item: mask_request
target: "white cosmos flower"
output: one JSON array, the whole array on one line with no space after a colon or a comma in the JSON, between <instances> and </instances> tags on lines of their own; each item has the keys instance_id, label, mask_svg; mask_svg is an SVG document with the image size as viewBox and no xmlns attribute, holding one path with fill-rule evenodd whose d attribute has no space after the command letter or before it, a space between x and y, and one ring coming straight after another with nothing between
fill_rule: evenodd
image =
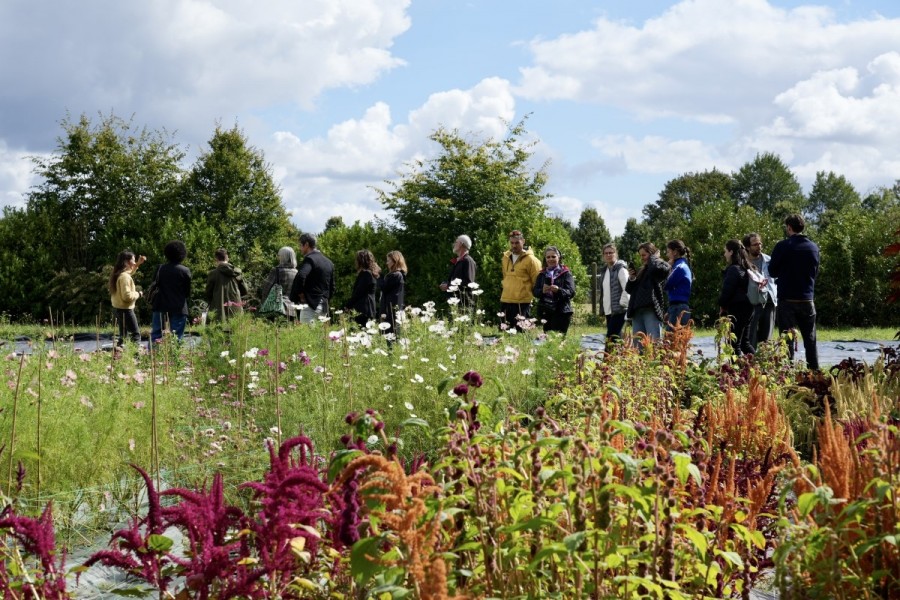
<instances>
[{"instance_id":1,"label":"white cosmos flower","mask_svg":"<svg viewBox=\"0 0 900 600\"><path fill-rule=\"evenodd\" d=\"M406 409L411 411L414 410L414 406L409 402L404 402L404 405Z\"/></svg>"},{"instance_id":2,"label":"white cosmos flower","mask_svg":"<svg viewBox=\"0 0 900 600\"><path fill-rule=\"evenodd\" d=\"M225 350L220 353L220 357L225 358L227 358L228 357L230 353L229 350Z\"/></svg>"},{"instance_id":3,"label":"white cosmos flower","mask_svg":"<svg viewBox=\"0 0 900 600\"><path fill-rule=\"evenodd\" d=\"M472 295L478 296L483 294L484 290L480 289L479 289L472 291Z\"/></svg>"},{"instance_id":4,"label":"white cosmos flower","mask_svg":"<svg viewBox=\"0 0 900 600\"><path fill-rule=\"evenodd\" d=\"M450 281L450 285L455 286L459 286L462 282L461 278L456 278Z\"/></svg>"},{"instance_id":5,"label":"white cosmos flower","mask_svg":"<svg viewBox=\"0 0 900 600\"><path fill-rule=\"evenodd\" d=\"M452 297L447 299L447 303L452 306L459 304L460 300L459 298Z\"/></svg>"},{"instance_id":6,"label":"white cosmos flower","mask_svg":"<svg viewBox=\"0 0 900 600\"><path fill-rule=\"evenodd\" d=\"M416 383L422 383L424 382L424 378L419 374L415 374L410 380L411 382Z\"/></svg>"},{"instance_id":7,"label":"white cosmos flower","mask_svg":"<svg viewBox=\"0 0 900 600\"><path fill-rule=\"evenodd\" d=\"M378 436L373 434L367 439L367 443L368 445L372 445L377 444L379 440Z\"/></svg>"},{"instance_id":8,"label":"white cosmos flower","mask_svg":"<svg viewBox=\"0 0 900 600\"><path fill-rule=\"evenodd\" d=\"M533 371L530 369L526 369L522 370L521 374L525 376L529 376L533 374Z\"/></svg>"},{"instance_id":9,"label":"white cosmos flower","mask_svg":"<svg viewBox=\"0 0 900 600\"><path fill-rule=\"evenodd\" d=\"M382 331L385 331L391 328L391 324L387 322L382 322L378 324L378 328Z\"/></svg>"},{"instance_id":10,"label":"white cosmos flower","mask_svg":"<svg viewBox=\"0 0 900 600\"><path fill-rule=\"evenodd\" d=\"M257 357L259 349L255 347L252 347L242 355L246 358L250 358L252 359Z\"/></svg>"},{"instance_id":11,"label":"white cosmos flower","mask_svg":"<svg viewBox=\"0 0 900 600\"><path fill-rule=\"evenodd\" d=\"M479 286L476 282L471 282L467 284L467 287L471 289L476 290L480 287Z\"/></svg>"}]
</instances>

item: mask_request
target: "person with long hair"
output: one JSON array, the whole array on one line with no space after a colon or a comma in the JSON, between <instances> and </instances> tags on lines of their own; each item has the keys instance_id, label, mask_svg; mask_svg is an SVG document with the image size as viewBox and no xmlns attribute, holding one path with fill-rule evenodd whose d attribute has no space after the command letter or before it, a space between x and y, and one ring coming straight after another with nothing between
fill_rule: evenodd
<instances>
[{"instance_id":1,"label":"person with long hair","mask_svg":"<svg viewBox=\"0 0 900 600\"><path fill-rule=\"evenodd\" d=\"M405 301L405 280L408 270L405 260L401 252L394 250L386 254L386 270L377 281L377 285L381 293L378 313L383 322L388 324L390 328L382 330L386 334L397 334L397 314L403 310Z\"/></svg>"},{"instance_id":2,"label":"person with long hair","mask_svg":"<svg viewBox=\"0 0 900 600\"><path fill-rule=\"evenodd\" d=\"M548 246L544 252L543 269L539 272L532 291L533 295L538 299L538 317L544 323L543 332L558 331L566 335L574 312L572 307L571 301L575 294L575 284L572 272L562 264L562 255L556 246Z\"/></svg>"},{"instance_id":3,"label":"person with long hair","mask_svg":"<svg viewBox=\"0 0 900 600\"><path fill-rule=\"evenodd\" d=\"M629 268L630 277L625 289L630 295L628 314L632 320L633 343L639 348L641 341L637 335L642 333L655 340L661 338L661 326L666 317L664 290L664 283L670 271L669 264L661 260L657 247L651 242L644 242L637 247L642 264L641 268L635 272L634 266Z\"/></svg>"},{"instance_id":4,"label":"person with long hair","mask_svg":"<svg viewBox=\"0 0 900 600\"><path fill-rule=\"evenodd\" d=\"M115 318L118 325L118 333L117 346L124 346L126 331L130 340L136 343L140 343L140 334L138 322L134 310L136 302L141 296L141 292L137 292L132 275L146 261L146 257L142 255L137 257L131 250L123 250L119 254L107 285L111 295L111 303L115 311Z\"/></svg>"},{"instance_id":5,"label":"person with long hair","mask_svg":"<svg viewBox=\"0 0 900 600\"><path fill-rule=\"evenodd\" d=\"M297 273L297 263L296 254L293 248L286 246L279 249L277 255L278 265L271 270L261 289L260 300L265 301L274 285L280 284L283 294L283 313L290 321L294 321L296 317L296 309L288 297Z\"/></svg>"},{"instance_id":6,"label":"person with long hair","mask_svg":"<svg viewBox=\"0 0 900 600\"><path fill-rule=\"evenodd\" d=\"M188 313L188 300L190 296L192 275L190 270L182 264L187 256L187 250L185 244L179 240L174 240L167 243L163 250L168 262L157 269L156 276L159 291L153 301L152 307L151 344L162 340L163 331L166 326L176 335L179 341L183 339Z\"/></svg>"},{"instance_id":7,"label":"person with long hair","mask_svg":"<svg viewBox=\"0 0 900 600\"><path fill-rule=\"evenodd\" d=\"M732 330L734 337L731 342L735 352L738 356L756 353L750 342L749 327L753 311L753 307L747 295L748 279L748 271L756 268L750 262L745 248L740 240L731 239L726 242L723 254L726 265L723 275L723 283L719 299L720 315L728 317L732 324Z\"/></svg>"},{"instance_id":8,"label":"person with long hair","mask_svg":"<svg viewBox=\"0 0 900 600\"><path fill-rule=\"evenodd\" d=\"M369 250L363 249L356 253L355 262L357 270L357 276L352 289L351 296L347 303L346 308L357 313L352 319L361 327L365 327L367 322L374 319L376 315L376 306L375 295L377 284L377 279L381 272L374 256Z\"/></svg>"},{"instance_id":9,"label":"person with long hair","mask_svg":"<svg viewBox=\"0 0 900 600\"><path fill-rule=\"evenodd\" d=\"M666 281L665 288L668 298L668 307L666 323L666 327L671 330L676 324L683 326L688 324L692 316L689 302L693 279L690 263L691 252L684 242L678 239L667 242L667 254L670 271Z\"/></svg>"}]
</instances>

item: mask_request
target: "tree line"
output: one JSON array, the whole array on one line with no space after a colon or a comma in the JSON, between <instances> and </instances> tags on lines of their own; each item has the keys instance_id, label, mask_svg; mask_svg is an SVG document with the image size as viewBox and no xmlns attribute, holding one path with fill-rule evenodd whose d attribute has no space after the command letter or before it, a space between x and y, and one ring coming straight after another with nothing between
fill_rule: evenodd
<instances>
[{"instance_id":1,"label":"tree line","mask_svg":"<svg viewBox=\"0 0 900 600\"><path fill-rule=\"evenodd\" d=\"M898 322L898 305L886 305L890 275L897 259L882 255L900 221L900 185L875 190L862 197L843 176L820 172L809 194L804 195L796 178L776 155L763 153L731 175L716 170L682 175L666 183L657 200L645 206L642 220L629 219L622 235L613 239L596 209L583 210L577 226L550 212L546 205L547 165L533 165L533 141L526 141L525 120L510 125L503 139L491 139L440 128L429 137L440 149L434 158L413 161L395 178L375 190L391 219L349 224L333 216L319 234L319 247L335 262L338 294L332 305L339 308L347 298L355 273L353 258L357 250L368 247L382 263L388 250L401 249L408 261L407 297L412 305L443 298L436 287L450 269L451 243L462 232L473 238L472 254L478 264L478 280L484 290L479 306L491 320L499 305L501 256L510 230L521 229L538 256L547 245L556 245L575 275L581 301L587 297L589 265L602 262L601 245L614 240L621 256L631 261L640 242L652 241L661 248L668 239L683 239L692 250L696 285L692 301L695 317L707 324L715 319L724 241L751 231L760 232L769 250L782 235L780 224L785 214L798 211L808 218L810 235L822 248L822 268L817 286L817 308L824 325L892 325ZM108 323L111 315L105 283L116 255L125 247L148 256L148 264L136 277L137 284L147 286L167 240L182 239L190 250L186 264L197 278L204 278L216 247L225 246L254 289L273 265L278 247L296 244L300 232L292 223L268 163L237 126L227 130L217 126L205 149L190 167L183 167L185 152L168 131L151 131L112 115L93 121L84 116L64 119L56 150L49 157L32 159L39 184L27 194L25 208L5 207L0 224L0 312L15 321L42 320L54 315L82 324Z\"/></svg>"}]
</instances>

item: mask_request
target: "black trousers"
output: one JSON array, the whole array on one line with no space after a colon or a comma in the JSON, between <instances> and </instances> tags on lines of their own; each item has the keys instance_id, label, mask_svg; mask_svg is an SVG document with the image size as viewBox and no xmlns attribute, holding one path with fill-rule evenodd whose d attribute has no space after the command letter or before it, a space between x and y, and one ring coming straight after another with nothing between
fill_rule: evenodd
<instances>
[{"instance_id":1,"label":"black trousers","mask_svg":"<svg viewBox=\"0 0 900 600\"><path fill-rule=\"evenodd\" d=\"M137 319L133 309L120 309L116 308L115 312L118 325L118 336L117 345L123 345L126 333L128 334L128 339L133 342L140 343L140 333Z\"/></svg>"},{"instance_id":2,"label":"black trousers","mask_svg":"<svg viewBox=\"0 0 900 600\"><path fill-rule=\"evenodd\" d=\"M819 370L819 365L816 341L816 311L813 301L794 302L786 300L781 300L778 307L777 313L779 329L782 335L795 328L799 330L804 346L808 369ZM788 340L788 347L789 355L793 360L794 354L794 345L793 340Z\"/></svg>"},{"instance_id":3,"label":"black trousers","mask_svg":"<svg viewBox=\"0 0 900 600\"><path fill-rule=\"evenodd\" d=\"M508 328L516 327L517 329L522 330L521 319L516 318L520 316L526 319L530 319L531 315L531 303L505 303L501 302L501 310L504 314L502 322L506 324Z\"/></svg>"}]
</instances>

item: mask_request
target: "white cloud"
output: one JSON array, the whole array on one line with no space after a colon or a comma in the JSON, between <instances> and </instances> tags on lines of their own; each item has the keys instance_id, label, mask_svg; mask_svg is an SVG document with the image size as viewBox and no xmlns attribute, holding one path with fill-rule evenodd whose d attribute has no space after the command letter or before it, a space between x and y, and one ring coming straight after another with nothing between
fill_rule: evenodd
<instances>
[{"instance_id":1,"label":"white cloud","mask_svg":"<svg viewBox=\"0 0 900 600\"><path fill-rule=\"evenodd\" d=\"M673 140L658 136L646 136L640 139L626 135L608 135L593 140L592 144L605 156L613 158L618 157L623 161L628 170L647 173L678 173L707 170L715 166L722 170L731 167L722 163L730 162L721 156L713 146L700 140Z\"/></svg>"},{"instance_id":2,"label":"white cloud","mask_svg":"<svg viewBox=\"0 0 900 600\"><path fill-rule=\"evenodd\" d=\"M411 26L406 10L411 0L274 0L262 5L231 0L213 3L197 0L162 0L151 2L122 2L106 0L84 3L7 0L0 4L0 55L17 59L0 61L0 85L17 93L0 96L0 129L9 137L28 129L23 115L53 124L68 109L75 113L115 110L120 114L137 113L142 120L184 132L208 134L215 120L283 104L310 108L320 93L330 88L366 85L385 72L404 63L389 52L394 39Z\"/></svg>"},{"instance_id":3,"label":"white cloud","mask_svg":"<svg viewBox=\"0 0 900 600\"><path fill-rule=\"evenodd\" d=\"M383 102L371 106L360 119L350 119L332 126L324 136L305 140L291 132L277 132L265 149L266 155L275 165L274 174L282 189L284 202L302 228L318 231L330 216L341 215L347 223L370 220L375 215L386 217L372 187L385 188L384 180L394 178L412 159L434 155L438 147L427 138L438 127L478 133L484 139L502 136L515 115L515 104L508 81L490 77L467 90L458 89L432 94L422 106L410 112L405 122L394 124L389 106Z\"/></svg>"},{"instance_id":4,"label":"white cloud","mask_svg":"<svg viewBox=\"0 0 900 600\"><path fill-rule=\"evenodd\" d=\"M31 160L31 154L21 150L10 149L4 141L0 139L0 206L10 206L21 208L25 207L25 199L24 195L35 182L32 172L33 165Z\"/></svg>"}]
</instances>

